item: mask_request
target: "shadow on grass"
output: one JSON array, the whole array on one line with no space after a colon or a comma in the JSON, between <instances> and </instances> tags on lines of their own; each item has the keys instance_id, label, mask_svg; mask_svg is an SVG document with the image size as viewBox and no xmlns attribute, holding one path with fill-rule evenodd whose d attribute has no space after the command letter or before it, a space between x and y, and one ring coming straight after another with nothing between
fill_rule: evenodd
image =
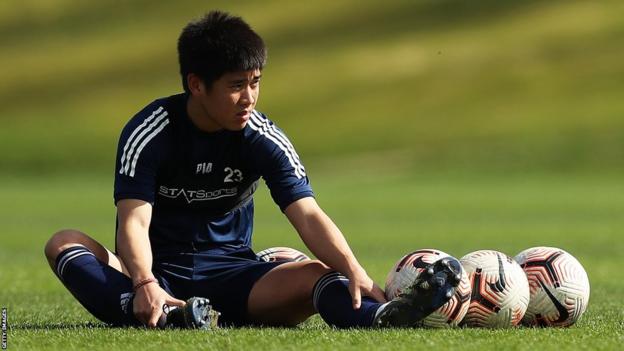
<instances>
[{"instance_id":1,"label":"shadow on grass","mask_svg":"<svg viewBox=\"0 0 624 351\"><path fill-rule=\"evenodd\" d=\"M19 330L30 331L57 330L91 329L97 329L101 330L105 329L118 330L122 329L135 330L150 330L149 328L138 326L116 326L93 322L86 322L84 323L54 323L48 324L26 323L20 323L7 326L9 331L15 331ZM229 325L224 325L217 328L223 330L228 329L251 330L265 329L284 330L300 330L300 326L276 326L254 325L239 326ZM172 328L160 329L156 328L155 330L184 330L182 329Z\"/></svg>"},{"instance_id":2,"label":"shadow on grass","mask_svg":"<svg viewBox=\"0 0 624 351\"><path fill-rule=\"evenodd\" d=\"M90 322L83 323L55 323L47 324L25 323L20 323L16 324L8 325L8 330L53 330L76 329L101 329L122 328L120 327L116 327L100 323Z\"/></svg>"}]
</instances>

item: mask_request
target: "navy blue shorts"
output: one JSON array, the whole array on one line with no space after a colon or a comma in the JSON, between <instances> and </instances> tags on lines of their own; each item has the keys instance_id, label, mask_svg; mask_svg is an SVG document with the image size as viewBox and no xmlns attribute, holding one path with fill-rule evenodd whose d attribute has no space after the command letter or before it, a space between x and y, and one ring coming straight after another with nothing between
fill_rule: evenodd
<instances>
[{"instance_id":1,"label":"navy blue shorts","mask_svg":"<svg viewBox=\"0 0 624 351\"><path fill-rule=\"evenodd\" d=\"M248 297L255 283L270 270L288 261L274 262L259 261L253 251L249 248L243 248L231 252L215 254L209 251L201 252L166 253L154 254L153 265L153 272L163 289L176 298L184 300L194 296L205 297L209 299L214 309L222 313L219 324L240 326L250 324L247 314L248 306Z\"/></svg>"}]
</instances>

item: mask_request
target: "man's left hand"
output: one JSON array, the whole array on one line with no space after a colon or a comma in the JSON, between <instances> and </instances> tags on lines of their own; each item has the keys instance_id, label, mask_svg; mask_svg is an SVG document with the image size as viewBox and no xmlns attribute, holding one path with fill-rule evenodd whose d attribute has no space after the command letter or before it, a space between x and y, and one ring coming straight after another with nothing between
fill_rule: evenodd
<instances>
[{"instance_id":1,"label":"man's left hand","mask_svg":"<svg viewBox=\"0 0 624 351\"><path fill-rule=\"evenodd\" d=\"M349 291L352 297L352 304L354 309L359 309L361 305L361 296L369 296L381 303L387 302L385 295L381 288L368 276L364 270L353 273L349 278Z\"/></svg>"}]
</instances>

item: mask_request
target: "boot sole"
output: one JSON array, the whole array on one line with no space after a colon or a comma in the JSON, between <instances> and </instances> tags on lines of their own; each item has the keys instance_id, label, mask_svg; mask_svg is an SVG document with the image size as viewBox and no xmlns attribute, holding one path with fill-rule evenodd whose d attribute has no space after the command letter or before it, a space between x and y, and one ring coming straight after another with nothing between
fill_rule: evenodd
<instances>
[{"instance_id":1,"label":"boot sole","mask_svg":"<svg viewBox=\"0 0 624 351\"><path fill-rule=\"evenodd\" d=\"M459 261L451 257L445 257L429 265L418 275L413 284L406 289L406 291L387 304L374 321L373 325L377 327L414 327L422 320L449 301L455 292L455 288L460 284L462 268Z\"/></svg>"}]
</instances>

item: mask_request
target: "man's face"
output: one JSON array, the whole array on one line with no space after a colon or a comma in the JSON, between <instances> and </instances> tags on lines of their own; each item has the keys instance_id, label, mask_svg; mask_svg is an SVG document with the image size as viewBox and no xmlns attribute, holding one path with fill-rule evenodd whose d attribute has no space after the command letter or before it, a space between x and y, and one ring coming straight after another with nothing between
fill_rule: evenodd
<instances>
[{"instance_id":1,"label":"man's face","mask_svg":"<svg viewBox=\"0 0 624 351\"><path fill-rule=\"evenodd\" d=\"M209 131L214 131L224 129L234 131L240 130L244 128L250 117L251 111L254 109L258 99L261 73L257 68L256 70L226 73L213 83L211 87L207 87L203 86L197 94L193 94L199 101L205 113L205 120L202 121L202 129Z\"/></svg>"}]
</instances>

